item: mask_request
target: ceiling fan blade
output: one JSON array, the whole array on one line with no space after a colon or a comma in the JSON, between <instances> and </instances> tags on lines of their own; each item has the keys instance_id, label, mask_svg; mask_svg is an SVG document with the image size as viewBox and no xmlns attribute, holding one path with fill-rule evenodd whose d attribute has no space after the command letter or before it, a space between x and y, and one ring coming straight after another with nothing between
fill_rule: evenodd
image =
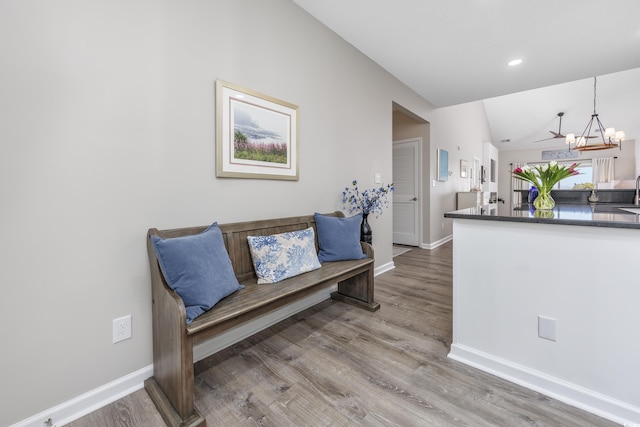
<instances>
[{"instance_id":1,"label":"ceiling fan blade","mask_svg":"<svg viewBox=\"0 0 640 427\"><path fill-rule=\"evenodd\" d=\"M563 138L566 138L566 136L552 131L548 131L554 135L553 137L543 139L534 141L532 142L535 143L546 141Z\"/></svg>"},{"instance_id":2,"label":"ceiling fan blade","mask_svg":"<svg viewBox=\"0 0 640 427\"><path fill-rule=\"evenodd\" d=\"M561 134L558 134L552 131L548 131L555 135L554 137L544 139L533 141L532 142L532 143L536 143L541 142L548 141L561 138L566 138L566 136ZM599 138L599 136L597 135L589 135L584 137L586 139Z\"/></svg>"},{"instance_id":3,"label":"ceiling fan blade","mask_svg":"<svg viewBox=\"0 0 640 427\"><path fill-rule=\"evenodd\" d=\"M556 137L552 137L550 138L542 139L540 140L532 141L532 143L536 143L546 141L552 140L557 138Z\"/></svg>"}]
</instances>

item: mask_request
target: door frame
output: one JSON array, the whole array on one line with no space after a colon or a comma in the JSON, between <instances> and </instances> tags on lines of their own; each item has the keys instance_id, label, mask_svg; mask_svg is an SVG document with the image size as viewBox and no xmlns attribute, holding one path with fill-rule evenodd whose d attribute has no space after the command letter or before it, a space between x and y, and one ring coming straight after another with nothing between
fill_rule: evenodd
<instances>
[{"instance_id":1,"label":"door frame","mask_svg":"<svg viewBox=\"0 0 640 427\"><path fill-rule=\"evenodd\" d=\"M418 198L417 209L417 230L418 238L417 247L422 247L423 243L423 215L424 191L422 183L423 179L423 161L422 157L423 149L423 137L414 137L405 139L397 140L392 140L392 146L399 143L416 142L417 150L416 174L415 175L416 179L415 186ZM392 229L392 234L395 232ZM392 153L393 155L393 148ZM392 164L393 166L393 159ZM393 169L392 174L393 176ZM393 237L392 242L393 244Z\"/></svg>"}]
</instances>

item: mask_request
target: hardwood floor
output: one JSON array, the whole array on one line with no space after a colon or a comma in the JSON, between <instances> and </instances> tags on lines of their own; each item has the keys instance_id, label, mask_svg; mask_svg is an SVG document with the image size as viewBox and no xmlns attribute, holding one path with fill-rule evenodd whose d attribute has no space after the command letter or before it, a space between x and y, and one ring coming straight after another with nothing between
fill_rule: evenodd
<instances>
[{"instance_id":1,"label":"hardwood floor","mask_svg":"<svg viewBox=\"0 0 640 427\"><path fill-rule=\"evenodd\" d=\"M394 258L396 269L376 277L376 300L381 303L381 310L372 313L329 299L196 364L196 404L211 426L464 426L612 426L616 424L447 358L451 338L452 320L452 243L433 250L414 249ZM74 422L69 426L155 426L164 424L143 389Z\"/></svg>"}]
</instances>

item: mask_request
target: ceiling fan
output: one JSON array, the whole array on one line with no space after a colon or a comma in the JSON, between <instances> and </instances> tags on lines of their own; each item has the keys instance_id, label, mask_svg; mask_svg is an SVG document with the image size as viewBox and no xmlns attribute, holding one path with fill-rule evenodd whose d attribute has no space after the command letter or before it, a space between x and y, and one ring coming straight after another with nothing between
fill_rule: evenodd
<instances>
[{"instance_id":1,"label":"ceiling fan","mask_svg":"<svg viewBox=\"0 0 640 427\"><path fill-rule=\"evenodd\" d=\"M554 139L565 139L567 135L563 135L561 131L562 121L562 117L564 116L564 112L560 112L556 114L559 118L559 125L558 132L550 131L552 130L548 131L554 136L552 137L540 140L534 141L535 143Z\"/></svg>"},{"instance_id":2,"label":"ceiling fan","mask_svg":"<svg viewBox=\"0 0 640 427\"><path fill-rule=\"evenodd\" d=\"M552 130L548 131L554 136L552 137L535 141L532 142L536 143L554 139L566 139L566 135L562 134L561 130L562 122L562 117L564 116L564 112L560 112L556 114L559 118L559 125L558 132L550 131ZM591 135L587 135L584 137L588 139L592 138L596 138L598 136Z\"/></svg>"}]
</instances>

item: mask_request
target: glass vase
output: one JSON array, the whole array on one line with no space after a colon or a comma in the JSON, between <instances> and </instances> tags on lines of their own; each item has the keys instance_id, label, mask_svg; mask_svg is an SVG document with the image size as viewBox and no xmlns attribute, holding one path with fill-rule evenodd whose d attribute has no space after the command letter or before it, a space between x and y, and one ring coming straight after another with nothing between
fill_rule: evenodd
<instances>
[{"instance_id":1,"label":"glass vase","mask_svg":"<svg viewBox=\"0 0 640 427\"><path fill-rule=\"evenodd\" d=\"M550 210L554 208L555 202L551 195L551 189L543 187L538 189L538 195L535 199L533 203L534 207L538 210Z\"/></svg>"},{"instance_id":2,"label":"glass vase","mask_svg":"<svg viewBox=\"0 0 640 427\"><path fill-rule=\"evenodd\" d=\"M528 203L533 203L538 195L538 190L536 186L534 185L532 185L529 190Z\"/></svg>"},{"instance_id":3,"label":"glass vase","mask_svg":"<svg viewBox=\"0 0 640 427\"><path fill-rule=\"evenodd\" d=\"M360 241L368 243L372 243L372 230L368 222L368 213L363 213L362 218L361 226Z\"/></svg>"}]
</instances>

